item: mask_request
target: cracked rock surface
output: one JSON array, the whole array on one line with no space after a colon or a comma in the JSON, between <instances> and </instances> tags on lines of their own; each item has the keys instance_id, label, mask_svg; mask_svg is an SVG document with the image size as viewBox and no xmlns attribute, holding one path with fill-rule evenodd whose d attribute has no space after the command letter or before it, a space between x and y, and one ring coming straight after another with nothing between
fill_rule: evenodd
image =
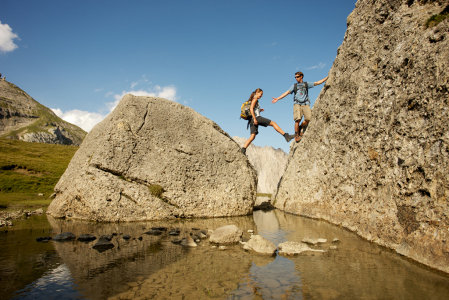
<instances>
[{"instance_id":1,"label":"cracked rock surface","mask_svg":"<svg viewBox=\"0 0 449 300\"><path fill-rule=\"evenodd\" d=\"M177 103L161 98L125 95L116 108L108 117L92 129L75 155L55 188L56 196L46 212L55 217L64 217L100 221L129 221L192 217L214 217L246 215L251 213L256 198L257 176L247 157L240 152L240 147L218 125L189 108ZM156 194L152 191L157 189L162 193Z\"/></svg>"},{"instance_id":2,"label":"cracked rock surface","mask_svg":"<svg viewBox=\"0 0 449 300\"><path fill-rule=\"evenodd\" d=\"M314 218L321 218L355 232L368 240L390 248L403 255L442 271L449 272L449 48L449 18L428 29L424 24L433 15L448 10L449 1L420 1L358 0L355 10L347 18L348 27L327 81L313 108L313 117L303 139L291 148L286 169L275 197L275 206L285 211Z\"/></svg>"}]
</instances>

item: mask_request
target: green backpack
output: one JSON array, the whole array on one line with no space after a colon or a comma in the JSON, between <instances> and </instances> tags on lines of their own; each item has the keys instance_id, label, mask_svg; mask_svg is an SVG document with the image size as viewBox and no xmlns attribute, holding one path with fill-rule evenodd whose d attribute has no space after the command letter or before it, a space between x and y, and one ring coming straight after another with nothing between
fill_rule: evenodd
<instances>
[{"instance_id":1,"label":"green backpack","mask_svg":"<svg viewBox=\"0 0 449 300\"><path fill-rule=\"evenodd\" d=\"M251 118L252 116L250 110L251 105L252 101L251 100L247 100L249 101L246 101L242 104L241 109L240 118L247 120Z\"/></svg>"}]
</instances>

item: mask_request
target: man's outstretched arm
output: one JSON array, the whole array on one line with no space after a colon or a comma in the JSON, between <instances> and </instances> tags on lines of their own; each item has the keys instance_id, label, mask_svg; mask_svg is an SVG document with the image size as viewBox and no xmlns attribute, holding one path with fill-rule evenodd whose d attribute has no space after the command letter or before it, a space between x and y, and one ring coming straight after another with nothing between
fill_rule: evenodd
<instances>
[{"instance_id":1,"label":"man's outstretched arm","mask_svg":"<svg viewBox=\"0 0 449 300\"><path fill-rule=\"evenodd\" d=\"M314 81L314 86L320 85L321 84L327 80L328 79L328 75L327 77L319 81L315 82Z\"/></svg>"},{"instance_id":2,"label":"man's outstretched arm","mask_svg":"<svg viewBox=\"0 0 449 300\"><path fill-rule=\"evenodd\" d=\"M270 102L275 103L279 100L283 98L289 94L291 92L287 91L280 96L278 98L272 97L273 100Z\"/></svg>"}]
</instances>

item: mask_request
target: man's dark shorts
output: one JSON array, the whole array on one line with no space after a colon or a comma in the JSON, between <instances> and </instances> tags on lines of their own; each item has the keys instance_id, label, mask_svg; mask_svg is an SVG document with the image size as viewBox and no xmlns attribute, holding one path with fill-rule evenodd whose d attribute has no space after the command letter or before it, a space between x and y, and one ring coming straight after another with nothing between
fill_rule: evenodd
<instances>
[{"instance_id":1,"label":"man's dark shorts","mask_svg":"<svg viewBox=\"0 0 449 300\"><path fill-rule=\"evenodd\" d=\"M258 125L255 125L254 124L253 120L251 117L250 124L250 133L252 134L256 134L256 136L259 132L258 131L258 127L259 125L261 126L268 127L272 120L259 116L257 117L256 117L258 124Z\"/></svg>"}]
</instances>

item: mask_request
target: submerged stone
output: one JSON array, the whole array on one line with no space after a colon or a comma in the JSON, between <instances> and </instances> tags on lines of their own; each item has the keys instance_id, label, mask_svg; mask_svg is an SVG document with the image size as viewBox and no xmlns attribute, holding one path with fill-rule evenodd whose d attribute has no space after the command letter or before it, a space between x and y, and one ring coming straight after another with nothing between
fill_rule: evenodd
<instances>
[{"instance_id":1,"label":"submerged stone","mask_svg":"<svg viewBox=\"0 0 449 300\"><path fill-rule=\"evenodd\" d=\"M96 239L96 237L90 234L81 234L78 238L77 240L80 241L91 241Z\"/></svg>"},{"instance_id":2,"label":"submerged stone","mask_svg":"<svg viewBox=\"0 0 449 300\"><path fill-rule=\"evenodd\" d=\"M67 232L59 234L52 239L55 241L71 241L76 239L76 235L70 232Z\"/></svg>"}]
</instances>

